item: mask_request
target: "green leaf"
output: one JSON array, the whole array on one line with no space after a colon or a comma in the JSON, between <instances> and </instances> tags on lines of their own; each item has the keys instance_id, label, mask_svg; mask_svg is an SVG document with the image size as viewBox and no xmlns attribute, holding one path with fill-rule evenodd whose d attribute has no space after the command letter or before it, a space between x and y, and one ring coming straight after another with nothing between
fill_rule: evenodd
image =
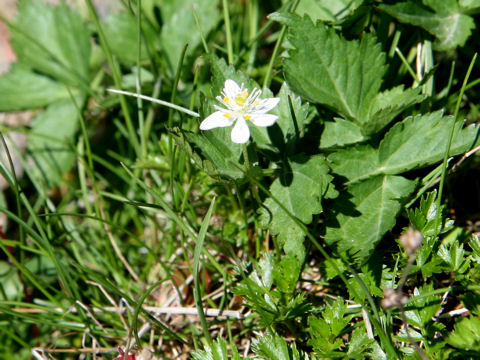
<instances>
[{"instance_id":1,"label":"green leaf","mask_svg":"<svg viewBox=\"0 0 480 360\"><path fill-rule=\"evenodd\" d=\"M211 94L212 98L220 95L224 88L225 82L227 79L231 79L237 82L239 85L243 83L250 91L254 88L259 88L259 86L254 80L250 79L247 75L240 71L238 71L232 66L227 64L223 58L219 58L215 55L206 55L205 57L209 64L211 72L213 76L211 84L212 86L211 90Z\"/></svg>"},{"instance_id":2,"label":"green leaf","mask_svg":"<svg viewBox=\"0 0 480 360\"><path fill-rule=\"evenodd\" d=\"M192 353L192 358L195 360L241 360L240 356L236 347L231 347L232 352L230 355L228 350L226 341L222 337L218 337L211 347L207 345L205 346L205 350L196 351Z\"/></svg>"},{"instance_id":3,"label":"green leaf","mask_svg":"<svg viewBox=\"0 0 480 360\"><path fill-rule=\"evenodd\" d=\"M47 77L35 73L18 63L13 65L11 69L7 74L0 76L0 111L14 111L26 109L31 109L43 107L60 99L69 98L68 92L65 86L53 81Z\"/></svg>"},{"instance_id":4,"label":"green leaf","mask_svg":"<svg viewBox=\"0 0 480 360\"><path fill-rule=\"evenodd\" d=\"M386 231L392 228L406 198L411 194L415 187L415 182L398 176L378 176L350 186L333 204L328 210L327 215L325 239L327 243L336 244L339 252L347 251L356 259L362 261L368 258Z\"/></svg>"},{"instance_id":5,"label":"green leaf","mask_svg":"<svg viewBox=\"0 0 480 360\"><path fill-rule=\"evenodd\" d=\"M452 127L454 120L453 116L442 117L442 110L429 114L410 117L392 127L390 131L386 134L379 148L379 158L381 166L385 168L384 172L388 174L397 174L409 170L416 169L434 164L442 160L446 150L446 146ZM456 121L452 144L449 155L451 156L461 154L467 151L475 145L479 134L479 126L469 126L462 129L464 121Z\"/></svg>"},{"instance_id":6,"label":"green leaf","mask_svg":"<svg viewBox=\"0 0 480 360\"><path fill-rule=\"evenodd\" d=\"M187 55L200 44L202 33L205 37L214 28L218 21L219 17L219 13L216 1L206 0L185 0L181 1L173 0L160 0L158 2L164 24L163 25L160 38L160 43L166 53L171 68L175 69L179 61L181 53L185 45L188 44L190 49L187 53ZM199 30L194 17L194 10L198 17L200 28Z\"/></svg>"},{"instance_id":7,"label":"green leaf","mask_svg":"<svg viewBox=\"0 0 480 360\"><path fill-rule=\"evenodd\" d=\"M365 134L369 135L374 134L380 131L394 119L399 114L412 105L424 100L424 96L420 94L421 89L420 87L404 90L403 86L398 86L387 91L378 94L372 101L368 113L365 117L369 121L365 123L363 130Z\"/></svg>"},{"instance_id":8,"label":"green leaf","mask_svg":"<svg viewBox=\"0 0 480 360\"><path fill-rule=\"evenodd\" d=\"M352 183L375 176L380 173L380 165L379 161L378 150L369 145L356 145L358 146L339 150L330 155L328 159L331 163L331 167L334 173L347 179L348 183Z\"/></svg>"},{"instance_id":9,"label":"green leaf","mask_svg":"<svg viewBox=\"0 0 480 360\"><path fill-rule=\"evenodd\" d=\"M447 338L447 343L457 348L467 350L472 350L480 352L480 320L476 317L469 317L462 319L456 323L454 329Z\"/></svg>"},{"instance_id":10,"label":"green leaf","mask_svg":"<svg viewBox=\"0 0 480 360\"><path fill-rule=\"evenodd\" d=\"M71 99L59 101L50 105L45 112L36 117L33 121L27 148L30 156L35 164L32 170L35 177L46 184L48 189L62 182L64 173L70 169L74 162L75 158L75 153L72 147L75 133L78 127L78 113L76 108ZM77 103L81 103L82 99L77 99Z\"/></svg>"},{"instance_id":11,"label":"green leaf","mask_svg":"<svg viewBox=\"0 0 480 360\"><path fill-rule=\"evenodd\" d=\"M237 272L241 273L241 279L238 285L233 289L233 293L244 297L247 303L247 305L260 315L260 323L269 326L280 316L277 305L272 297L273 272L275 264L272 256L265 254L264 258L259 261L257 268L247 275L244 269L238 269Z\"/></svg>"},{"instance_id":12,"label":"green leaf","mask_svg":"<svg viewBox=\"0 0 480 360\"><path fill-rule=\"evenodd\" d=\"M349 359L359 359L359 360L363 359L368 358L365 353L366 351L370 349L375 342L375 340L369 338L365 330L359 327L353 331L349 342L348 343L348 350L347 354Z\"/></svg>"},{"instance_id":13,"label":"green leaf","mask_svg":"<svg viewBox=\"0 0 480 360\"><path fill-rule=\"evenodd\" d=\"M401 122L394 125L389 131L376 149L368 145L340 150L330 155L328 159L332 162L332 168L335 173L345 177L350 184L382 174L399 174L403 172L428 166L440 162L443 158L454 118L451 116L443 117L441 111L407 118ZM478 140L479 127L472 125L462 129L463 121L458 121L455 125L455 130L450 155L456 155L466 152L475 145Z\"/></svg>"},{"instance_id":14,"label":"green leaf","mask_svg":"<svg viewBox=\"0 0 480 360\"><path fill-rule=\"evenodd\" d=\"M308 17L301 17L291 14L281 14L277 13L270 16L273 20L278 21L288 26L288 39L294 49L288 50L288 57L284 59L283 65L288 83L296 93L313 102L328 106L340 114L346 119L362 122L363 117L362 113L369 107L370 100L376 96L380 89L382 78L386 71L385 62L385 54L381 52L380 44L369 34L365 34L360 41L349 41L338 35L335 30L321 23L313 24Z\"/></svg>"},{"instance_id":15,"label":"green leaf","mask_svg":"<svg viewBox=\"0 0 480 360\"><path fill-rule=\"evenodd\" d=\"M329 169L327 164L322 156L314 156L308 159L302 155L289 160L283 175L272 183L270 190L271 194L294 216L305 224L311 223L313 214L319 214L323 209L321 202L324 197L330 198L336 196L335 192L331 183L333 177L328 174ZM261 210L261 222L264 227L269 226L273 235L277 235L279 241L287 254L293 254L300 262L304 260L305 252L303 244L305 234L293 219L271 197L264 201L264 206Z\"/></svg>"},{"instance_id":16,"label":"green leaf","mask_svg":"<svg viewBox=\"0 0 480 360\"><path fill-rule=\"evenodd\" d=\"M409 1L398 3L391 5L382 4L378 7L383 10L400 21L421 27L436 37L435 45L438 50L447 50L456 48L458 46L463 46L470 35L475 25L472 17L461 13L461 10L456 0L423 0L423 5L418 2Z\"/></svg>"},{"instance_id":17,"label":"green leaf","mask_svg":"<svg viewBox=\"0 0 480 360\"><path fill-rule=\"evenodd\" d=\"M284 293L291 294L293 293L296 287L301 271L301 267L297 259L292 255L283 256L280 262L276 264L273 270L273 275L275 280L275 284L277 285L279 290Z\"/></svg>"},{"instance_id":18,"label":"green leaf","mask_svg":"<svg viewBox=\"0 0 480 360\"><path fill-rule=\"evenodd\" d=\"M42 1L24 0L19 3L18 16L10 30L12 35L11 43L20 61L35 70L52 77L68 85L76 87L82 86L86 87L89 79L89 63L91 44L90 34L79 15L73 11L64 2L56 8L46 4Z\"/></svg>"},{"instance_id":19,"label":"green leaf","mask_svg":"<svg viewBox=\"0 0 480 360\"><path fill-rule=\"evenodd\" d=\"M453 225L453 221L447 218L443 214L443 220L437 225L437 215L438 215L436 199L437 194L436 190L434 190L421 197L419 208L411 209L407 209L407 215L413 227L418 230L421 231L424 236L432 237L442 233L450 231ZM444 212L444 205L441 205L440 212Z\"/></svg>"},{"instance_id":20,"label":"green leaf","mask_svg":"<svg viewBox=\"0 0 480 360\"><path fill-rule=\"evenodd\" d=\"M469 292L465 294L460 296L462 304L474 315L478 317L479 315L480 317L480 294L473 292Z\"/></svg>"},{"instance_id":21,"label":"green leaf","mask_svg":"<svg viewBox=\"0 0 480 360\"><path fill-rule=\"evenodd\" d=\"M358 276L372 296L383 297L383 292L381 288L380 289L382 272L381 254L374 254L369 260L361 266ZM362 285L360 283L355 277L348 278L348 287L350 298L360 304L364 304L365 300L365 297Z\"/></svg>"},{"instance_id":22,"label":"green leaf","mask_svg":"<svg viewBox=\"0 0 480 360\"><path fill-rule=\"evenodd\" d=\"M243 172L236 166L243 167L240 162L242 154L242 149L240 145L232 143L230 139L231 128L218 128L209 131L205 131L201 134L197 134L187 131L181 131L177 129L172 132L172 135L177 144L188 154L197 165L211 176L219 180L224 180L228 181L236 179L242 179L244 176Z\"/></svg>"},{"instance_id":23,"label":"green leaf","mask_svg":"<svg viewBox=\"0 0 480 360\"><path fill-rule=\"evenodd\" d=\"M23 288L22 283L20 279L18 270L12 265L5 261L0 261L0 300L15 300L19 298L22 294Z\"/></svg>"},{"instance_id":24,"label":"green leaf","mask_svg":"<svg viewBox=\"0 0 480 360\"><path fill-rule=\"evenodd\" d=\"M470 9L474 9L480 7L480 0L459 0L459 5L463 8Z\"/></svg>"},{"instance_id":25,"label":"green leaf","mask_svg":"<svg viewBox=\"0 0 480 360\"><path fill-rule=\"evenodd\" d=\"M311 17L313 21L321 20L320 21L336 23L341 22L354 12L359 6L363 4L364 0L338 0L334 1L328 0L302 0L297 7L295 12L302 16L306 14Z\"/></svg>"},{"instance_id":26,"label":"green leaf","mask_svg":"<svg viewBox=\"0 0 480 360\"><path fill-rule=\"evenodd\" d=\"M327 303L324 310L321 313L321 317L311 316L308 319L309 326L307 330L310 334L310 338L308 342L315 350L321 354L331 357L339 357L339 352L333 352L343 345L343 341L338 338L342 332L349 324L354 315L346 315L347 306L341 298L331 303Z\"/></svg>"},{"instance_id":27,"label":"green leaf","mask_svg":"<svg viewBox=\"0 0 480 360\"><path fill-rule=\"evenodd\" d=\"M432 318L437 312L440 308L442 304L442 300L440 296L436 295L432 295L419 298L415 298L423 294L431 293L434 289L432 284L424 284L422 287L414 289L414 296L410 300L408 304L408 308L413 308L413 310L406 311L406 315L409 322L416 326L424 328L433 321Z\"/></svg>"},{"instance_id":28,"label":"green leaf","mask_svg":"<svg viewBox=\"0 0 480 360\"><path fill-rule=\"evenodd\" d=\"M349 145L361 142L366 140L366 138L362 133L362 129L357 125L353 122L349 121L339 118L334 118L334 121L327 121L324 123L324 127L323 131L321 135L320 144L320 148L340 147L345 145Z\"/></svg>"},{"instance_id":29,"label":"green leaf","mask_svg":"<svg viewBox=\"0 0 480 360\"><path fill-rule=\"evenodd\" d=\"M443 259L447 265L447 270L458 274L462 274L466 272L470 264L470 258L466 256L465 250L463 248L463 244L460 244L456 241L449 244L441 244L438 250L439 257Z\"/></svg>"},{"instance_id":30,"label":"green leaf","mask_svg":"<svg viewBox=\"0 0 480 360\"><path fill-rule=\"evenodd\" d=\"M123 12L118 14L109 16L103 26L103 30L108 41L108 44L113 54L119 59L129 65L135 64L137 60L137 19L130 13ZM149 46L154 46L154 50L151 47L150 51L157 50L157 44L155 40L157 36L155 31L148 21L142 21L142 29ZM142 38L142 44L141 61L148 60L148 55Z\"/></svg>"},{"instance_id":31,"label":"green leaf","mask_svg":"<svg viewBox=\"0 0 480 360\"><path fill-rule=\"evenodd\" d=\"M267 359L278 360L290 360L289 350L286 341L281 337L276 334L271 334L271 333L259 338L254 341L252 347L254 352L263 357Z\"/></svg>"},{"instance_id":32,"label":"green leaf","mask_svg":"<svg viewBox=\"0 0 480 360\"><path fill-rule=\"evenodd\" d=\"M313 117L309 117L309 108L308 104L302 103L301 99L291 90L286 82L284 82L277 97L281 98L278 106L273 109L271 113L279 116L275 126L267 128L268 133L271 140L270 147L275 146L275 150L279 152L283 156L294 154L296 145L304 135L306 127ZM281 131L281 135L276 136L277 125Z\"/></svg>"},{"instance_id":33,"label":"green leaf","mask_svg":"<svg viewBox=\"0 0 480 360\"><path fill-rule=\"evenodd\" d=\"M267 360L303 360L316 359L312 355L311 359L308 355L297 349L294 342L290 347L287 343L284 338L280 336L275 333L268 333L268 334L259 338L254 340L252 346L253 351L258 355Z\"/></svg>"}]
</instances>

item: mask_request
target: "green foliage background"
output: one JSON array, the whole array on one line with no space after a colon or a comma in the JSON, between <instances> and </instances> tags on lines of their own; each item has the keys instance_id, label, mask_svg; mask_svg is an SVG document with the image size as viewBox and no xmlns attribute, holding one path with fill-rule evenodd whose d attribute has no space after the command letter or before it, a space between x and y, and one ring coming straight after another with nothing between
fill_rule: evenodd
<instances>
[{"instance_id":1,"label":"green foliage background","mask_svg":"<svg viewBox=\"0 0 480 360\"><path fill-rule=\"evenodd\" d=\"M155 360L183 355L196 359L240 359L253 356L266 359L422 359L478 358L480 241L475 229L479 194L475 182L479 171L478 64L476 58L479 0L428 0L416 1L326 0L276 1L147 0L123 1L118 10L100 18L91 0L55 6L34 0L20 0L17 17L7 24L18 61L0 79L0 112L34 110L31 125L18 128L1 125L2 142L16 132L27 134L28 145L24 153L12 142L4 150L9 161L0 164L0 172L9 185L0 200L3 223L0 242L0 358L115 358L118 345L139 358L142 347ZM230 142L231 127L200 132L199 123L214 111L227 78L262 92L261 98L278 97L277 122L269 128L251 127L251 140L244 146ZM422 246L409 252L398 239L410 225L421 233ZM157 314L159 307L195 308L195 321ZM401 299L392 308L384 306L387 289L397 289ZM161 99L161 103L107 91L113 88ZM11 167L12 156L26 169L22 178Z\"/></svg>"}]
</instances>

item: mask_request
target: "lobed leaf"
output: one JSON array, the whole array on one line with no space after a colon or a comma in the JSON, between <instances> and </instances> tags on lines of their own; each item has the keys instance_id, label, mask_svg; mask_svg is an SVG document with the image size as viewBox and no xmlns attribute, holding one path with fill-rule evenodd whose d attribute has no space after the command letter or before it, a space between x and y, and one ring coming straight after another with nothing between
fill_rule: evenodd
<instances>
[{"instance_id":1,"label":"lobed leaf","mask_svg":"<svg viewBox=\"0 0 480 360\"><path fill-rule=\"evenodd\" d=\"M123 12L108 17L103 26L103 30L108 41L108 44L112 53L119 59L129 65L135 64L137 60L137 19L131 14ZM142 30L149 45L155 47L149 51L157 50L157 44L152 40L156 39L157 35L154 28L150 24L149 22L143 21L142 24ZM142 42L141 61L148 60L148 54L145 48L144 42L142 37Z\"/></svg>"},{"instance_id":2,"label":"lobed leaf","mask_svg":"<svg viewBox=\"0 0 480 360\"><path fill-rule=\"evenodd\" d=\"M386 175L374 177L365 181L353 184L339 197L327 211L325 241L330 244L336 244L339 252L346 251L357 260L364 261L369 257L384 234L394 226L396 217L401 210L404 201L413 191L415 187L415 182L399 176Z\"/></svg>"},{"instance_id":3,"label":"lobed leaf","mask_svg":"<svg viewBox=\"0 0 480 360\"><path fill-rule=\"evenodd\" d=\"M288 57L284 59L283 65L287 81L294 91L310 101L328 106L336 111L346 119L362 122L362 112L368 107L370 100L379 92L383 76L386 70L385 63L385 54L381 52L381 47L370 34L365 34L361 41L349 41L340 36L335 30L321 23L314 24L307 16L302 18L297 15L274 13L271 18L288 26L288 39L294 49L289 50Z\"/></svg>"},{"instance_id":4,"label":"lobed leaf","mask_svg":"<svg viewBox=\"0 0 480 360\"><path fill-rule=\"evenodd\" d=\"M331 183L333 178L329 173L328 165L322 156L314 156L308 159L303 156L298 156L289 160L284 175L273 182L270 188L271 194L294 216L303 223L308 224L312 222L312 215L320 213L323 209L321 202L324 197L330 198L337 195ZM300 262L304 260L305 252L303 242L305 234L299 225L271 197L264 201L264 206L261 210L261 222L263 226L269 226L273 235L277 235L279 240L287 254L293 254Z\"/></svg>"},{"instance_id":5,"label":"lobed leaf","mask_svg":"<svg viewBox=\"0 0 480 360\"><path fill-rule=\"evenodd\" d=\"M460 319L455 325L453 332L451 332L447 338L448 344L457 348L466 350L475 351L477 352L477 356L480 349L480 319L471 316L469 317Z\"/></svg>"},{"instance_id":6,"label":"lobed leaf","mask_svg":"<svg viewBox=\"0 0 480 360\"><path fill-rule=\"evenodd\" d=\"M181 53L185 45L188 44L189 48L187 55L200 44L202 33L204 37L214 28L218 21L219 17L219 13L216 2L208 0L185 0L181 1L171 0L158 0L159 6L164 21L160 37L160 44L165 51L166 56L172 69L175 69L179 61ZM198 27L194 16L194 12L198 15L200 30Z\"/></svg>"},{"instance_id":7,"label":"lobed leaf","mask_svg":"<svg viewBox=\"0 0 480 360\"><path fill-rule=\"evenodd\" d=\"M303 0L298 5L295 12L302 16L306 14L311 17L313 21L319 20L327 22L336 23L342 22L364 3L364 0L339 0L335 1L327 0Z\"/></svg>"},{"instance_id":8,"label":"lobed leaf","mask_svg":"<svg viewBox=\"0 0 480 360\"><path fill-rule=\"evenodd\" d=\"M242 179L244 176L243 172L236 166L241 166L240 160L242 153L242 149L231 142L229 128L220 128L211 130L202 135L187 131L182 131L177 128L172 130L171 134L176 142L192 159L198 166L211 176L222 180Z\"/></svg>"},{"instance_id":9,"label":"lobed leaf","mask_svg":"<svg viewBox=\"0 0 480 360\"><path fill-rule=\"evenodd\" d=\"M76 108L71 99L67 99L58 101L48 106L46 111L35 118L32 124L32 131L29 133L28 152L36 166L31 168L34 175L49 188L62 182L64 173L70 169L75 160L75 153L72 147L73 141L78 125L78 113ZM83 100L77 98L77 103L81 103Z\"/></svg>"},{"instance_id":10,"label":"lobed leaf","mask_svg":"<svg viewBox=\"0 0 480 360\"><path fill-rule=\"evenodd\" d=\"M0 76L0 111L14 111L28 109L40 108L45 106L60 99L69 98L69 94L65 86L54 81L45 76L40 75L35 73L29 69L19 64L14 64L8 73Z\"/></svg>"},{"instance_id":11,"label":"lobed leaf","mask_svg":"<svg viewBox=\"0 0 480 360\"><path fill-rule=\"evenodd\" d=\"M301 99L291 90L286 82L284 82L278 95L280 99L278 106L273 109L270 113L277 115L278 119L275 125L266 129L271 140L271 144L276 147L274 149L284 156L288 156L294 153L296 146L305 133L305 128L312 119L309 115L309 108L308 104L302 103ZM280 129L281 133L280 135L275 129Z\"/></svg>"},{"instance_id":12,"label":"lobed leaf","mask_svg":"<svg viewBox=\"0 0 480 360\"><path fill-rule=\"evenodd\" d=\"M320 142L320 148L340 147L342 146L354 144L362 142L367 139L362 133L362 129L357 125L353 122L340 118L334 118L334 121L325 121L323 130L321 135Z\"/></svg>"},{"instance_id":13,"label":"lobed leaf","mask_svg":"<svg viewBox=\"0 0 480 360\"><path fill-rule=\"evenodd\" d=\"M363 131L367 136L375 134L382 130L386 126L399 114L412 105L421 102L425 97L420 94L421 88L420 87L404 90L403 86L399 86L377 94L371 103L367 113L363 118L366 119Z\"/></svg>"},{"instance_id":14,"label":"lobed leaf","mask_svg":"<svg viewBox=\"0 0 480 360\"><path fill-rule=\"evenodd\" d=\"M383 10L400 21L421 27L437 38L435 45L438 50L447 50L456 48L458 46L463 46L470 35L475 25L472 17L463 14L456 0L423 0L423 5L416 1L408 1L394 4L392 5L382 4L378 7Z\"/></svg>"},{"instance_id":15,"label":"lobed leaf","mask_svg":"<svg viewBox=\"0 0 480 360\"><path fill-rule=\"evenodd\" d=\"M12 37L11 42L19 60L33 69L74 87L87 86L89 75L89 63L91 44L90 34L79 15L73 11L64 3L56 7L48 5L41 1L25 0L19 2L18 15L15 21L15 25L10 28Z\"/></svg>"},{"instance_id":16,"label":"lobed leaf","mask_svg":"<svg viewBox=\"0 0 480 360\"><path fill-rule=\"evenodd\" d=\"M393 175L435 164L443 159L454 118L450 116L443 117L441 110L437 112L409 117L403 121L394 125L387 133L377 148L367 145L360 146L340 150L329 156L333 171L337 174L345 177L349 184L383 174ZM479 127L474 124L462 129L463 121L458 121L455 125L454 135L450 155L456 155L466 152L478 142Z\"/></svg>"}]
</instances>

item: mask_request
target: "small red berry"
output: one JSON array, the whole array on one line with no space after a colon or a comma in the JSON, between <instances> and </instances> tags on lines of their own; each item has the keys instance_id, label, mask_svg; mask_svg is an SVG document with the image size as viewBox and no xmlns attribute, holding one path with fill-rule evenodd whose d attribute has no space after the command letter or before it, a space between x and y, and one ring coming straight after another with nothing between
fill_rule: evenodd
<instances>
[{"instance_id":1,"label":"small red berry","mask_svg":"<svg viewBox=\"0 0 480 360\"><path fill-rule=\"evenodd\" d=\"M124 356L125 354L122 348L118 347L118 351L120 355L120 356L113 359L114 360L124 360ZM134 355L128 355L127 360L136 360L136 355L132 354Z\"/></svg>"}]
</instances>

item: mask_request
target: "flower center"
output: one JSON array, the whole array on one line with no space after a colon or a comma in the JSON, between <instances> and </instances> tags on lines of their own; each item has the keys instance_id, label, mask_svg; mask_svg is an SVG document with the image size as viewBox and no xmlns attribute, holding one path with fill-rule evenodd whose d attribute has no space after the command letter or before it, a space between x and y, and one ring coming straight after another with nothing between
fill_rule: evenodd
<instances>
[{"instance_id":1,"label":"flower center","mask_svg":"<svg viewBox=\"0 0 480 360\"><path fill-rule=\"evenodd\" d=\"M247 90L243 90L243 91L235 96L235 100L236 104L240 107L244 107L245 104L249 96L249 94Z\"/></svg>"}]
</instances>

